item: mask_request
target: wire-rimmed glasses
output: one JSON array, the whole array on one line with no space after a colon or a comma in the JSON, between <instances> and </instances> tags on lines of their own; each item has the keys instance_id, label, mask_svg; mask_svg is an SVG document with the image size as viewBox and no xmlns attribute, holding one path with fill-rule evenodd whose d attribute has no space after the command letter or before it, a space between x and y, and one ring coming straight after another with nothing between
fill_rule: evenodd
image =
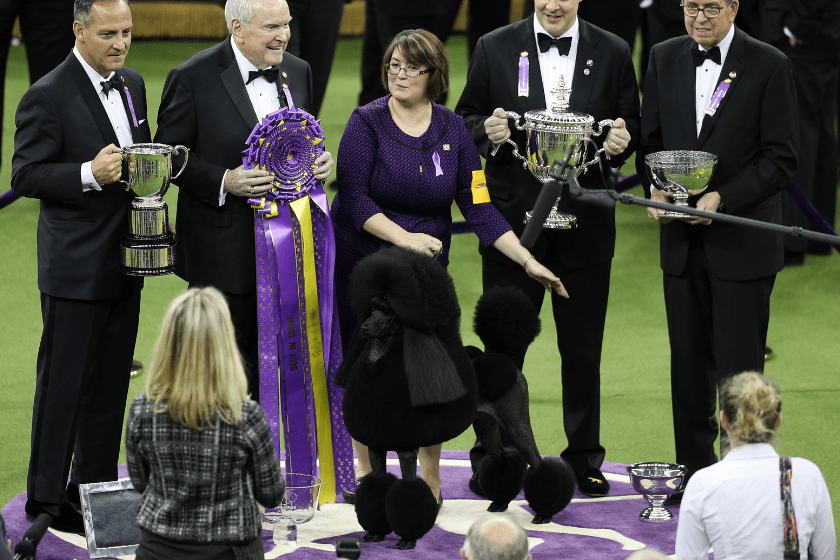
<instances>
[{"instance_id":1,"label":"wire-rimmed glasses","mask_svg":"<svg viewBox=\"0 0 840 560\"><path fill-rule=\"evenodd\" d=\"M732 0L728 0L723 6L707 6L701 9L699 6L690 4L682 4L680 5L683 9L685 15L691 17L695 17L702 11L705 17L711 19L719 17L722 10L731 4Z\"/></svg>"},{"instance_id":2,"label":"wire-rimmed glasses","mask_svg":"<svg viewBox=\"0 0 840 560\"><path fill-rule=\"evenodd\" d=\"M403 69L407 77L410 78L416 78L433 70L432 68L424 70L420 70L415 67L401 67L397 62L392 62L385 65L385 68L388 73L397 77Z\"/></svg>"}]
</instances>

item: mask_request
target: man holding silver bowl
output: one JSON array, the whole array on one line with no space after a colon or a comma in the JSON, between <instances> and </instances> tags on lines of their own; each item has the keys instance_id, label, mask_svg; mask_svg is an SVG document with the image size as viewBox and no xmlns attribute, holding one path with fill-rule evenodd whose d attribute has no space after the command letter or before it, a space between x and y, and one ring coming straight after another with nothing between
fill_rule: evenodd
<instances>
[{"instance_id":1,"label":"man holding silver bowl","mask_svg":"<svg viewBox=\"0 0 840 560\"><path fill-rule=\"evenodd\" d=\"M647 167L654 178L654 188L644 180L645 193L658 202L686 198L690 207L776 223L781 223L781 192L797 168L799 137L797 108L791 63L779 50L753 39L733 26L740 0L685 0L679 7L675 0L673 8L683 11L688 35L660 43L652 49L645 82L640 146L637 155L637 169L643 178ZM671 354L671 379L677 462L687 466L686 480L698 470L717 462L713 444L720 431L715 416L717 389L726 378L746 370L763 371L770 298L776 273L784 267L782 235L718 222L705 218L677 218L662 210L648 209L648 216L660 223L660 251ZM721 431L721 456L728 450L728 440ZM665 503L678 503L680 493Z\"/></svg>"},{"instance_id":2,"label":"man holding silver bowl","mask_svg":"<svg viewBox=\"0 0 840 560\"><path fill-rule=\"evenodd\" d=\"M138 327L142 278L124 275L120 269L120 243L128 230L128 211L132 197L118 181L123 173L121 146L150 141L144 82L139 74L123 66L131 42L132 18L127 0L76 0L74 10L75 47L65 61L35 84L24 95L17 109L12 187L19 195L41 200L38 230L38 283L44 327L38 357L26 510L28 520L46 511L52 518L51 527L61 531L83 533L82 515L73 507L79 505L78 484L116 480L126 395ZM71 484L66 484L72 456Z\"/></svg>"},{"instance_id":3,"label":"man holding silver bowl","mask_svg":"<svg viewBox=\"0 0 840 560\"><path fill-rule=\"evenodd\" d=\"M470 62L466 86L456 108L486 161L486 178L491 200L519 236L523 233L525 215L532 210L543 185L532 173L551 166L557 146L568 134L521 133L509 127L506 112L526 113L546 109L546 128L555 129L553 122L570 123L615 120L608 134L592 135L596 147L606 150L605 166L619 166L633 153L639 132L639 98L630 49L625 41L576 17L580 0L536 0L534 16L489 33L480 39ZM569 293L568 299L552 294L551 299L560 354L563 395L564 427L568 444L560 456L574 469L580 491L590 496L606 496L610 486L599 470L606 452L599 442L600 359L615 238L614 209L582 204L564 194L557 206L560 219L544 227L531 251L534 256L562 280ZM527 294L539 312L546 293L515 263L491 247L481 251L484 290L500 285L517 287ZM540 162L526 170L505 143L511 137L521 151L528 145L529 159ZM604 188L597 164L579 178L583 188ZM567 109L556 103L552 91L561 79L571 90ZM538 137L546 139L538 145L527 143ZM477 460L483 453L474 448L472 457ZM521 369L525 358L521 355L516 365ZM583 143L583 134L571 142ZM589 160L595 151L590 147L587 153Z\"/></svg>"}]
</instances>

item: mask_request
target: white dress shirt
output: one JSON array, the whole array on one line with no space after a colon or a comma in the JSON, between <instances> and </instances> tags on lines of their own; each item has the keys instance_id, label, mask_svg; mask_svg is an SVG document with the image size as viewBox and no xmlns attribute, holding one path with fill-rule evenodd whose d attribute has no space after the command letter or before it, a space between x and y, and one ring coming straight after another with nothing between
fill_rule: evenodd
<instances>
[{"instance_id":1,"label":"white dress shirt","mask_svg":"<svg viewBox=\"0 0 840 560\"><path fill-rule=\"evenodd\" d=\"M113 71L105 78L98 74L84 59L78 50L74 45L73 53L81 64L92 85L97 92L118 140L119 147L123 147L133 143L131 128L123 101L120 92L112 91L106 96L101 82L106 81L114 75ZM96 180L92 172L92 161L82 163L81 174L81 180L83 192L91 190L101 191L101 187Z\"/></svg>"},{"instance_id":2,"label":"white dress shirt","mask_svg":"<svg viewBox=\"0 0 840 560\"><path fill-rule=\"evenodd\" d=\"M555 88L561 75L564 77L566 87L571 89L574 73L576 56L579 40L579 20L576 16L573 26L560 37L570 37L572 41L568 55L560 55L558 49L553 47L544 53L538 51L539 65L546 105L546 109L550 109L554 98L551 90ZM538 46L537 35L541 33L551 36L540 23L537 17L534 17L534 36Z\"/></svg>"},{"instance_id":3,"label":"white dress shirt","mask_svg":"<svg viewBox=\"0 0 840 560\"><path fill-rule=\"evenodd\" d=\"M702 65L696 68L696 132L699 137L704 119L706 110L718 85L721 71L734 37L735 26L732 26L726 36L718 45L721 56L721 64L717 64L709 58L704 61ZM703 51L707 50L702 47L698 47Z\"/></svg>"},{"instance_id":4,"label":"white dress shirt","mask_svg":"<svg viewBox=\"0 0 840 560\"><path fill-rule=\"evenodd\" d=\"M232 35L230 41L232 46L235 59L252 106L257 116L258 122L262 121L267 115L281 109L281 104L276 83L271 83L261 75L247 84L250 72L260 70L245 57L238 48ZM223 176L220 188L219 206L224 205L227 193L224 189L227 170Z\"/></svg>"},{"instance_id":5,"label":"white dress shirt","mask_svg":"<svg viewBox=\"0 0 840 560\"><path fill-rule=\"evenodd\" d=\"M780 497L779 455L771 444L745 444L733 448L720 462L696 472L689 481L682 500L676 538L676 560L707 560L709 548L713 548L715 560L743 559L748 560L783 559L783 503ZM818 560L836 560L837 544L831 501L825 481L818 467L806 459L794 457L792 461L791 493L797 526L801 559L806 560L811 547L811 558Z\"/></svg>"}]
</instances>

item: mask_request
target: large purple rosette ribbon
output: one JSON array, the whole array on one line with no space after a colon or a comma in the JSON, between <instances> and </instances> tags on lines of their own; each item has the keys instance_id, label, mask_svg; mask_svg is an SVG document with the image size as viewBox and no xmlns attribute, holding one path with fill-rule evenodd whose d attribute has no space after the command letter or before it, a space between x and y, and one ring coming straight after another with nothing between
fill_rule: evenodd
<instances>
[{"instance_id":1,"label":"large purple rosette ribbon","mask_svg":"<svg viewBox=\"0 0 840 560\"><path fill-rule=\"evenodd\" d=\"M255 209L255 227L259 332L260 401L268 417L276 451L279 458L281 428L285 445L286 471L320 476L322 483L320 503L333 502L337 491L353 489L354 472L350 439L344 426L342 408L343 391L335 384L335 376L342 361L333 280L335 252L334 236L325 193L321 184L314 176L315 160L323 151L323 131L313 116L294 106L289 90L284 89L289 106L268 115L255 128L247 141L248 147L243 153L243 167L264 169L274 175L274 186L265 196L247 200Z\"/></svg>"}]
</instances>

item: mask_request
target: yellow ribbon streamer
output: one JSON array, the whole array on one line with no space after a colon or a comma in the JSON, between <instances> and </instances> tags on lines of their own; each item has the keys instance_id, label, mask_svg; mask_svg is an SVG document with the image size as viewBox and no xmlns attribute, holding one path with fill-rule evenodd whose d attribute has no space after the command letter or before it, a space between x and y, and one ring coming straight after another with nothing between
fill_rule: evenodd
<instances>
[{"instance_id":1,"label":"yellow ribbon streamer","mask_svg":"<svg viewBox=\"0 0 840 560\"><path fill-rule=\"evenodd\" d=\"M324 357L316 276L313 228L311 212L310 196L307 195L289 203L300 225L304 272L304 287L307 337L308 341L310 371L315 407L316 429L322 488L318 505L335 501L336 484L329 405Z\"/></svg>"}]
</instances>

